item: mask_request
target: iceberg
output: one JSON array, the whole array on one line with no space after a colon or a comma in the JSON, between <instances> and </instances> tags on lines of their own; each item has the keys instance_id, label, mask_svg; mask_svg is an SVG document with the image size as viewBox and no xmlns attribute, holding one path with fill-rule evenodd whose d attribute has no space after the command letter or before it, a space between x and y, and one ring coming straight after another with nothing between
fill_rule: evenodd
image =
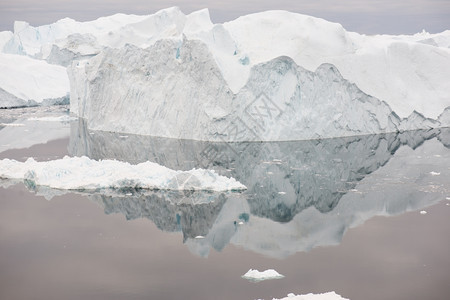
<instances>
[{"instance_id":1,"label":"iceberg","mask_svg":"<svg viewBox=\"0 0 450 300\"><path fill-rule=\"evenodd\" d=\"M247 279L251 281L257 282L266 280L279 279L283 278L284 276L280 274L276 271L272 269L268 269L264 271L259 271L255 269L250 269L247 273L242 276L242 278Z\"/></svg>"},{"instance_id":2,"label":"iceberg","mask_svg":"<svg viewBox=\"0 0 450 300\"><path fill-rule=\"evenodd\" d=\"M25 56L0 53L0 88L0 108L5 108L42 105L69 104L69 82L65 68L61 66L51 65L44 61L30 58Z\"/></svg>"},{"instance_id":3,"label":"iceberg","mask_svg":"<svg viewBox=\"0 0 450 300\"><path fill-rule=\"evenodd\" d=\"M273 300L350 300L346 298L344 298L334 292L328 292L326 293L318 294L314 294L310 293L308 294L296 295L292 293L288 294L287 297L279 299L274 298Z\"/></svg>"},{"instance_id":4,"label":"iceberg","mask_svg":"<svg viewBox=\"0 0 450 300\"><path fill-rule=\"evenodd\" d=\"M450 126L448 114L450 88L448 81L450 66L449 32L433 35L424 33L412 36L367 36L345 31L341 25L313 17L282 11L271 11L245 16L223 24L211 24L207 10L185 15L174 7L157 13L140 22L129 24L111 35L121 37L121 43L103 39L97 40L103 49L92 58L74 62L68 67L71 89L71 112L85 119L91 129L175 138L214 141L262 141L311 139L373 134ZM423 42L429 38L440 42Z\"/></svg>"},{"instance_id":5,"label":"iceberg","mask_svg":"<svg viewBox=\"0 0 450 300\"><path fill-rule=\"evenodd\" d=\"M185 15L177 6L142 16L118 14L88 22L79 22L66 18L49 25L34 27L25 22L15 22L14 32L3 32L0 36L0 47L4 53L20 54L68 67L71 109L72 113L86 119L90 129L166 137L211 141L261 141L311 139L392 132L450 126L450 87L447 80L450 76L450 30L435 34L424 32L413 35L382 35L368 36L346 31L341 25L318 18L285 11L269 11L243 16L235 20L221 24L212 23L207 8ZM18 94L4 88L0 79L0 87L6 91L10 102L17 102ZM23 100L41 101L49 97L53 99L56 95L41 97L30 95Z\"/></svg>"},{"instance_id":6,"label":"iceberg","mask_svg":"<svg viewBox=\"0 0 450 300\"><path fill-rule=\"evenodd\" d=\"M147 162L134 165L124 162L109 160L97 161L84 157L66 157L62 159L37 163L33 158L29 158L24 162L19 162L15 160L6 159L0 160L0 178L11 179L23 179L26 185L32 188L39 186L44 186L57 189L68 190L88 190L93 191L105 189L130 189L169 190L199 190L222 191L235 191L246 190L245 186L233 179L218 175L212 170L195 169L188 171L175 171L151 162Z\"/></svg>"}]
</instances>

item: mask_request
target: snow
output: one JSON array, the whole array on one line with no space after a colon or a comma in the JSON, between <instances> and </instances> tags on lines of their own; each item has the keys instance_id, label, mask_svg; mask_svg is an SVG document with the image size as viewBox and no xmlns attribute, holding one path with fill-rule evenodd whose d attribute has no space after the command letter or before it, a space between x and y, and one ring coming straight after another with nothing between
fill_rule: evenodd
<instances>
[{"instance_id":1,"label":"snow","mask_svg":"<svg viewBox=\"0 0 450 300\"><path fill-rule=\"evenodd\" d=\"M182 190L206 190L217 191L244 190L245 187L234 179L221 176L212 171L201 169L193 169L189 171L175 171L151 162L147 162L134 165L124 162L109 160L96 161L85 157L65 157L61 159L45 162L37 162L32 157L23 162L7 159L0 160L0 178L17 179L23 179L28 186L43 186L66 190L89 190L130 188L141 189Z\"/></svg>"},{"instance_id":2,"label":"snow","mask_svg":"<svg viewBox=\"0 0 450 300\"><path fill-rule=\"evenodd\" d=\"M284 276L280 274L276 271L272 269L268 269L264 271L259 271L255 269L250 269L249 271L242 276L242 278L257 282L267 280L276 279L280 279L284 277Z\"/></svg>"},{"instance_id":3,"label":"snow","mask_svg":"<svg viewBox=\"0 0 450 300\"><path fill-rule=\"evenodd\" d=\"M66 71L64 67L49 64L44 61L34 59L24 56L0 53L0 88L0 107L12 107L42 104L68 103L69 97L69 82Z\"/></svg>"},{"instance_id":4,"label":"snow","mask_svg":"<svg viewBox=\"0 0 450 300\"><path fill-rule=\"evenodd\" d=\"M346 298L344 298L334 292L326 292L328 293L318 294L312 294L312 293L301 295L296 295L292 293L288 294L287 297L279 299L274 298L273 300L349 300Z\"/></svg>"}]
</instances>

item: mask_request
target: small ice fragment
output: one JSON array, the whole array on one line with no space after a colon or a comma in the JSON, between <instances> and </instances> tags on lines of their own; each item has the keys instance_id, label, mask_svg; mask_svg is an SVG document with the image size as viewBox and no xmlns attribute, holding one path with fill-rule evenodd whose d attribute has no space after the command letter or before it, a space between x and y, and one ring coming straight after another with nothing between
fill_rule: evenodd
<instances>
[{"instance_id":1,"label":"small ice fragment","mask_svg":"<svg viewBox=\"0 0 450 300\"><path fill-rule=\"evenodd\" d=\"M282 195L286 194L286 192L278 192L278 194Z\"/></svg>"},{"instance_id":2,"label":"small ice fragment","mask_svg":"<svg viewBox=\"0 0 450 300\"><path fill-rule=\"evenodd\" d=\"M261 272L257 270L250 269L247 273L242 276L242 278L252 281L257 282L265 280L277 279L281 279L285 276L278 273L278 272L272 269L269 269Z\"/></svg>"},{"instance_id":3,"label":"small ice fragment","mask_svg":"<svg viewBox=\"0 0 450 300\"><path fill-rule=\"evenodd\" d=\"M124 195L128 196L132 196L132 193L127 193Z\"/></svg>"},{"instance_id":4,"label":"small ice fragment","mask_svg":"<svg viewBox=\"0 0 450 300\"><path fill-rule=\"evenodd\" d=\"M450 197L446 197L446 200L450 200Z\"/></svg>"},{"instance_id":5,"label":"small ice fragment","mask_svg":"<svg viewBox=\"0 0 450 300\"><path fill-rule=\"evenodd\" d=\"M450 203L446 203L446 206L450 206Z\"/></svg>"},{"instance_id":6,"label":"small ice fragment","mask_svg":"<svg viewBox=\"0 0 450 300\"><path fill-rule=\"evenodd\" d=\"M420 214L424 215L427 214L427 211L422 210L421 212L420 210Z\"/></svg>"},{"instance_id":7,"label":"small ice fragment","mask_svg":"<svg viewBox=\"0 0 450 300\"><path fill-rule=\"evenodd\" d=\"M429 173L433 176L437 176L440 175L440 172L436 172L432 171Z\"/></svg>"},{"instance_id":8,"label":"small ice fragment","mask_svg":"<svg viewBox=\"0 0 450 300\"><path fill-rule=\"evenodd\" d=\"M195 239L204 239L205 237L200 235L198 236L196 236Z\"/></svg>"},{"instance_id":9,"label":"small ice fragment","mask_svg":"<svg viewBox=\"0 0 450 300\"><path fill-rule=\"evenodd\" d=\"M245 223L241 221L237 224L242 225Z\"/></svg>"},{"instance_id":10,"label":"small ice fragment","mask_svg":"<svg viewBox=\"0 0 450 300\"><path fill-rule=\"evenodd\" d=\"M353 192L357 192L359 190L355 189L350 189L349 191Z\"/></svg>"}]
</instances>

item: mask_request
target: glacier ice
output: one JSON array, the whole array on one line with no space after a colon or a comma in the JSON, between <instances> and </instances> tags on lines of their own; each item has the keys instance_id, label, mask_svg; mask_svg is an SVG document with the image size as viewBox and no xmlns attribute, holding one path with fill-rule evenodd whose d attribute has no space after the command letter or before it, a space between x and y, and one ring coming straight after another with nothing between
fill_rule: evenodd
<instances>
[{"instance_id":1,"label":"glacier ice","mask_svg":"<svg viewBox=\"0 0 450 300\"><path fill-rule=\"evenodd\" d=\"M40 105L69 104L69 82L65 68L57 65L51 65L44 61L33 59L25 56L0 53L0 108Z\"/></svg>"},{"instance_id":2,"label":"glacier ice","mask_svg":"<svg viewBox=\"0 0 450 300\"><path fill-rule=\"evenodd\" d=\"M7 159L0 160L0 178L13 179L23 179L25 184L33 188L37 186L44 186L57 189L74 190L85 190L92 191L104 189L147 189L154 190L158 189L167 190L208 190L215 191L244 190L245 187L234 179L221 176L212 171L200 169L193 169L189 171L175 171L151 162L146 162L131 166L129 163L111 160L96 161L85 157L67 157L46 162L37 162L32 157L23 162Z\"/></svg>"},{"instance_id":3,"label":"glacier ice","mask_svg":"<svg viewBox=\"0 0 450 300\"><path fill-rule=\"evenodd\" d=\"M71 88L71 111L88 120L88 126L93 129L197 140L224 141L288 140L335 137L450 126L437 117L450 105L448 78L450 67L450 49L442 46L432 46L419 42L417 36L381 36L369 37L347 32L340 25L307 16L277 11L244 16L228 23L212 25L206 12L202 11L203 28L188 26L193 14L186 16L174 9L151 15L145 23L164 13L165 29L161 34L150 33L144 43L141 30L137 36L136 24L128 25L130 44L118 47L106 47L97 55L89 60L73 62L69 69ZM449 34L443 33L441 37L445 40Z\"/></svg>"},{"instance_id":4,"label":"glacier ice","mask_svg":"<svg viewBox=\"0 0 450 300\"><path fill-rule=\"evenodd\" d=\"M147 16L124 15L119 14L87 22L77 22L67 18L50 25L34 27L24 22L16 22L14 33L1 33L0 40L3 52L26 55L69 67L71 112L87 119L89 128L167 137L226 141L285 140L319 138L399 131L450 126L449 120L441 115L450 105L448 77L450 68L450 31L434 34L423 32L413 35L390 36L384 35L368 36L346 31L341 25L309 16L283 11L270 11L249 15L221 24L212 24L207 8L185 15L176 6ZM275 119L263 120L254 118L260 105L266 105L267 112L259 111L259 115L274 112ZM230 131L244 133L238 136L231 136Z\"/></svg>"}]
</instances>

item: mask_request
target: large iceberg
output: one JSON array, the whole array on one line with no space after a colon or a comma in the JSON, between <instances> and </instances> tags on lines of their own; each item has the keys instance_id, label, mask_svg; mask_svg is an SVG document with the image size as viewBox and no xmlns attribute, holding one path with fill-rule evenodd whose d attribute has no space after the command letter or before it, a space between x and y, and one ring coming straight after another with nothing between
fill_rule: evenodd
<instances>
[{"instance_id":1,"label":"large iceberg","mask_svg":"<svg viewBox=\"0 0 450 300\"><path fill-rule=\"evenodd\" d=\"M0 36L0 44L4 52L26 55L69 67L71 112L86 119L90 129L177 138L216 141L234 141L289 140L349 136L450 126L450 86L447 79L450 75L450 31L434 34L424 32L408 36L377 35L369 36L347 31L339 24L308 16L284 11L270 11L249 15L221 24L212 24L207 8L187 15L174 7L146 16L116 15L89 22L79 22L69 19L64 19L50 25L35 27L23 22L16 22L14 33L5 33Z\"/></svg>"},{"instance_id":2,"label":"large iceberg","mask_svg":"<svg viewBox=\"0 0 450 300\"><path fill-rule=\"evenodd\" d=\"M136 24L126 25L128 45L104 43L105 48L90 60L73 63L69 68L71 87L71 111L87 120L89 128L94 129L188 139L226 141L287 140L345 136L449 126L450 86L448 82L450 66L449 31L436 35L423 33L412 36L366 36L345 31L340 25L312 17L281 11L272 11L246 16L224 24L212 24L205 10L185 16L175 9L161 11ZM145 35L146 24L158 24L159 32L150 31ZM115 34L121 35L122 29Z\"/></svg>"}]
</instances>

